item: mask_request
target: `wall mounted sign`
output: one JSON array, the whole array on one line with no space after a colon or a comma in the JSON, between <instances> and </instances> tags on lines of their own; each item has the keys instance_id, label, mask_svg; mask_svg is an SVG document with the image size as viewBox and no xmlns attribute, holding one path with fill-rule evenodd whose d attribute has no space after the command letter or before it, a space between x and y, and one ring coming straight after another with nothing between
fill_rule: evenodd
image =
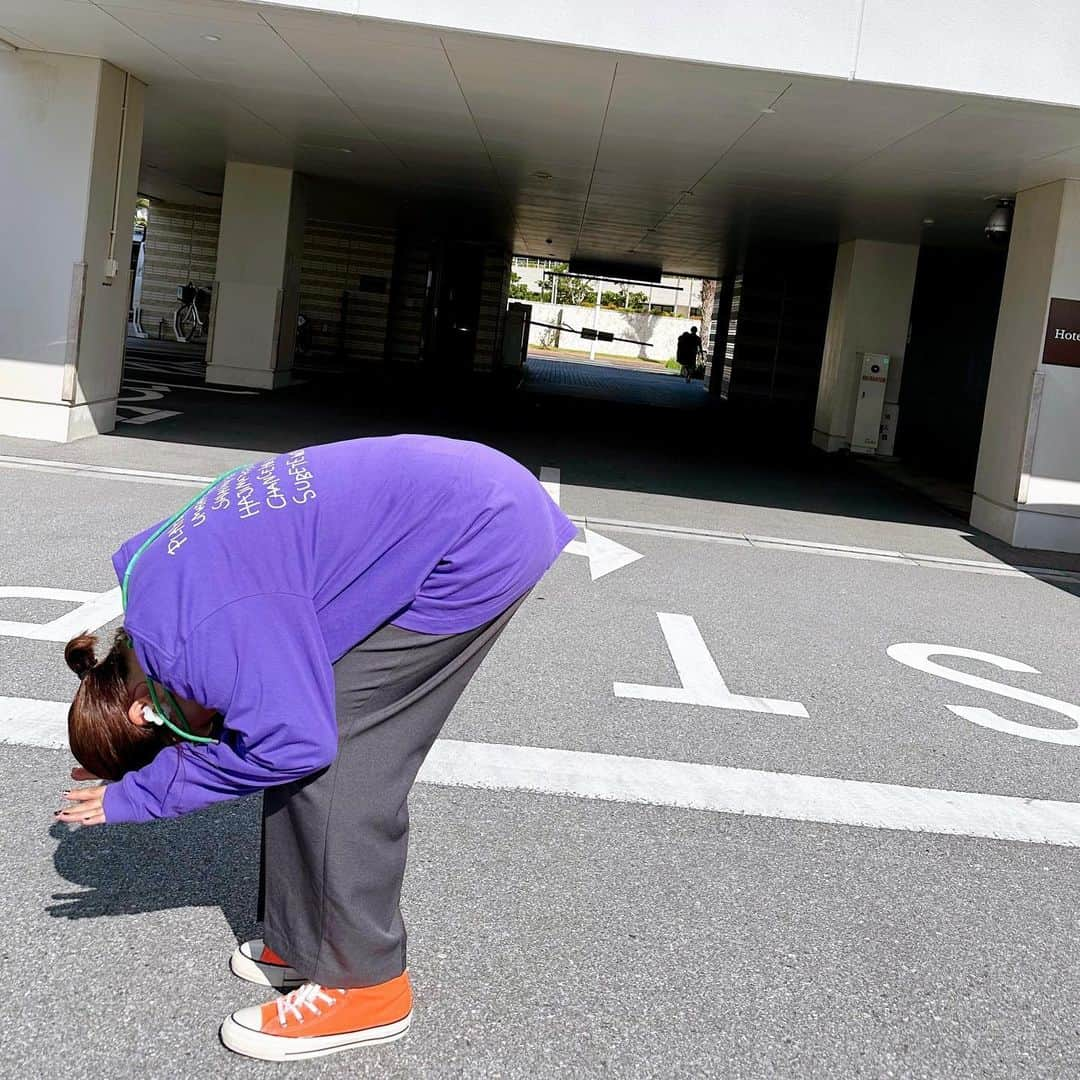
<instances>
[{"instance_id":1,"label":"wall mounted sign","mask_svg":"<svg viewBox=\"0 0 1080 1080\"><path fill-rule=\"evenodd\" d=\"M1049 365L1080 367L1080 301L1068 299L1051 298L1042 362Z\"/></svg>"}]
</instances>

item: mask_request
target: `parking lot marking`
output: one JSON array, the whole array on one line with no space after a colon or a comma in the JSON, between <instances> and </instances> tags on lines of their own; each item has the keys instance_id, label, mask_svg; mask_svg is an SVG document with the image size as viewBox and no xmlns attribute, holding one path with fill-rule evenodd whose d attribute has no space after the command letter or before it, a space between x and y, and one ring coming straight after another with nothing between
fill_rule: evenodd
<instances>
[{"instance_id":1,"label":"parking lot marking","mask_svg":"<svg viewBox=\"0 0 1080 1080\"><path fill-rule=\"evenodd\" d=\"M583 556L588 559L591 579L595 581L642 558L641 554L584 526L584 540L572 540L564 550L569 554ZM561 471L558 467L541 466L539 481L556 505L561 504Z\"/></svg>"},{"instance_id":2,"label":"parking lot marking","mask_svg":"<svg viewBox=\"0 0 1080 1080\"><path fill-rule=\"evenodd\" d=\"M613 689L616 697L669 702L802 718L810 717L805 707L801 702L734 694L728 688L693 618L683 614L657 613L661 628L682 684L679 688L616 682Z\"/></svg>"},{"instance_id":3,"label":"parking lot marking","mask_svg":"<svg viewBox=\"0 0 1080 1080\"><path fill-rule=\"evenodd\" d=\"M586 516L574 516L574 521L586 529L586 540L571 542L569 553L590 557L590 567L595 566L594 580L643 556L594 531L600 527L606 532L627 532L667 539L707 542L764 550L782 550L800 553L879 562L916 568L952 571L1022 579L1033 578L1067 586L1080 585L1080 572L1053 567L1015 566L993 561L957 558L824 543L793 538L771 537L615 519ZM139 470L130 470L83 464L0 455L0 468L48 472L62 472L90 476L96 473L103 478L128 479L134 482L181 486L202 486L215 478ZM540 481L555 499L555 491L561 496L561 477L557 468L546 466L541 469Z\"/></svg>"},{"instance_id":4,"label":"parking lot marking","mask_svg":"<svg viewBox=\"0 0 1080 1080\"><path fill-rule=\"evenodd\" d=\"M68 705L62 702L12 697L0 697L0 743L4 744L59 749L67 749L67 717Z\"/></svg>"},{"instance_id":5,"label":"parking lot marking","mask_svg":"<svg viewBox=\"0 0 1080 1080\"><path fill-rule=\"evenodd\" d=\"M259 390L231 389L213 386L181 384L129 378L125 378L122 385L146 386L153 390L166 389L175 389L187 391L195 391L237 396L259 396Z\"/></svg>"},{"instance_id":6,"label":"parking lot marking","mask_svg":"<svg viewBox=\"0 0 1080 1080\"><path fill-rule=\"evenodd\" d=\"M1022 662L994 654L960 647L919 643L899 643L888 647L887 653L891 658L910 667L944 679L983 690L1007 698L1042 708L1067 718L1072 724L1067 728L1045 728L1009 720L985 708L946 704L946 708L958 716L984 727L1031 740L1071 746L1080 746L1080 706L1054 698L954 669L934 662L932 656L954 656L976 660L1006 671L1029 674L1041 674L1038 670Z\"/></svg>"},{"instance_id":7,"label":"parking lot marking","mask_svg":"<svg viewBox=\"0 0 1080 1080\"><path fill-rule=\"evenodd\" d=\"M212 481L215 477L122 468L81 463L0 455L0 468L35 471L49 473L74 475L95 478L121 480L133 482L152 483L168 486L201 487Z\"/></svg>"},{"instance_id":8,"label":"parking lot marking","mask_svg":"<svg viewBox=\"0 0 1080 1080\"><path fill-rule=\"evenodd\" d=\"M117 422L142 425L157 422L183 414L172 410L153 410L137 406L121 404L117 406L118 411L125 410L135 415L120 418Z\"/></svg>"},{"instance_id":9,"label":"parking lot marking","mask_svg":"<svg viewBox=\"0 0 1080 1080\"><path fill-rule=\"evenodd\" d=\"M420 770L419 781L432 785L553 795L603 801L788 820L1074 847L1080 847L1080 803L927 788L579 751L439 739ZM66 703L0 697L0 743L61 749L66 747Z\"/></svg>"},{"instance_id":10,"label":"parking lot marking","mask_svg":"<svg viewBox=\"0 0 1080 1080\"><path fill-rule=\"evenodd\" d=\"M540 470L539 481L555 504L560 506L561 494L561 469L544 465Z\"/></svg>"},{"instance_id":11,"label":"parking lot marking","mask_svg":"<svg viewBox=\"0 0 1080 1080\"><path fill-rule=\"evenodd\" d=\"M42 623L6 620L0 620L0 635L39 641L66 642L78 634L94 630L118 617L122 612L121 589L117 587L101 593L31 586L0 586L0 599L37 599L72 602L78 605L70 611L50 621Z\"/></svg>"},{"instance_id":12,"label":"parking lot marking","mask_svg":"<svg viewBox=\"0 0 1080 1080\"><path fill-rule=\"evenodd\" d=\"M565 551L570 554L585 556L589 562L591 580L595 581L644 557L641 554L585 527L584 532L584 540L573 540L566 546Z\"/></svg>"}]
</instances>

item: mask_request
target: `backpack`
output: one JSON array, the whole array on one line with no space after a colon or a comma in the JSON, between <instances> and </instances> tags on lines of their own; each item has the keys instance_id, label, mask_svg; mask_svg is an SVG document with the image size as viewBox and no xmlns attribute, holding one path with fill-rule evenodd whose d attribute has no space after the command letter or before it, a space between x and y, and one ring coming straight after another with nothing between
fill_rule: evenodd
<instances>
[{"instance_id":1,"label":"backpack","mask_svg":"<svg viewBox=\"0 0 1080 1080\"><path fill-rule=\"evenodd\" d=\"M677 344L677 360L681 366L692 366L696 364L698 345L698 338L687 331L679 336Z\"/></svg>"}]
</instances>

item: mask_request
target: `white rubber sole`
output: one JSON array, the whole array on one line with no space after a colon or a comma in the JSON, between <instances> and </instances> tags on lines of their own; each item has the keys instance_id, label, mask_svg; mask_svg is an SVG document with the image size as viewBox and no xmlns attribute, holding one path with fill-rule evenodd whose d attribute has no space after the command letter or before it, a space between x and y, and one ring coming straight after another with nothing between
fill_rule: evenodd
<instances>
[{"instance_id":1,"label":"white rubber sole","mask_svg":"<svg viewBox=\"0 0 1080 1080\"><path fill-rule=\"evenodd\" d=\"M280 990L296 988L304 982L303 977L289 967L260 964L244 951L244 945L235 949L229 960L229 967L233 974L247 982Z\"/></svg>"},{"instance_id":2,"label":"white rubber sole","mask_svg":"<svg viewBox=\"0 0 1080 1080\"><path fill-rule=\"evenodd\" d=\"M240 1024L231 1016L224 1021L220 1030L221 1041L229 1049L244 1056L269 1061L291 1061L325 1056L355 1048L390 1043L404 1036L410 1027L412 1015L411 1011L403 1019L391 1024L339 1035L308 1037L292 1037L269 1035Z\"/></svg>"}]
</instances>

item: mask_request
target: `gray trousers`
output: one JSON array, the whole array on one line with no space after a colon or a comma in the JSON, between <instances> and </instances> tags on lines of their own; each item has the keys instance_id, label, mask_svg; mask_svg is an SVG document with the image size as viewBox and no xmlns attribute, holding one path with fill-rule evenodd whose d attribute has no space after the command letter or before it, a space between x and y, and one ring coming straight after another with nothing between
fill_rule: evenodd
<instances>
[{"instance_id":1,"label":"gray trousers","mask_svg":"<svg viewBox=\"0 0 1080 1080\"><path fill-rule=\"evenodd\" d=\"M305 977L326 986L346 988L373 985L399 976L406 967L406 935L399 907L409 831L407 799L419 769L457 699L518 606L520 599L495 620L473 631L451 635L425 635L386 624L334 663L339 745L336 760L325 770L264 792L260 907L266 944Z\"/></svg>"}]
</instances>

